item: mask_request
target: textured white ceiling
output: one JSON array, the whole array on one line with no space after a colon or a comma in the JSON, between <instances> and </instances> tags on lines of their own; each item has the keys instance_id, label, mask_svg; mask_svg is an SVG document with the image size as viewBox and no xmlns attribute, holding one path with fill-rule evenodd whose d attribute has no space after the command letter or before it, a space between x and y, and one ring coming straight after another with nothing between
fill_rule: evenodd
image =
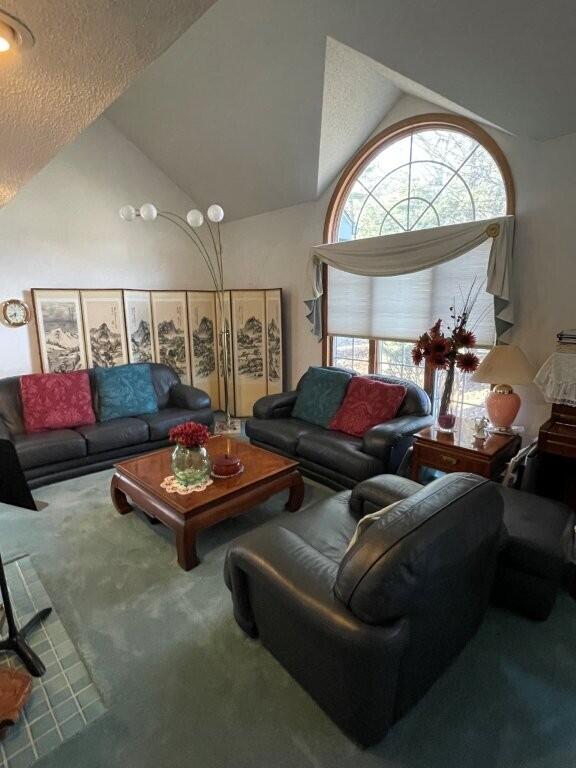
<instances>
[{"instance_id":1,"label":"textured white ceiling","mask_svg":"<svg viewBox=\"0 0 576 768\"><path fill-rule=\"evenodd\" d=\"M0 206L6 203L26 180L46 164L63 145L71 141L113 101L120 95L135 76L178 38L216 0L44 0L0 0L2 9L21 19L31 28L37 41L33 49L0 57L0 92L2 96L2 118L0 122Z\"/></svg>"},{"instance_id":2,"label":"textured white ceiling","mask_svg":"<svg viewBox=\"0 0 576 768\"><path fill-rule=\"evenodd\" d=\"M238 218L302 202L316 197L383 115L397 88L478 116L509 131L535 138L545 138L576 131L576 5L573 0L548 0L544 3L508 0L353 0L220 0L138 79L107 112L111 120L199 204L221 201L229 218ZM349 72L339 72L346 55L330 48L329 38L381 65L380 75L389 81L379 83L372 69L349 55Z\"/></svg>"}]
</instances>

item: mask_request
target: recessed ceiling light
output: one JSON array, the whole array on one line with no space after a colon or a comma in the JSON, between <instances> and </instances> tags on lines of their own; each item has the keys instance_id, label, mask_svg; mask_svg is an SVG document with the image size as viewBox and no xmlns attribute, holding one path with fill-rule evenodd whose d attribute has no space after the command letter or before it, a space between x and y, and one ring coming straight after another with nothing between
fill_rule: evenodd
<instances>
[{"instance_id":1,"label":"recessed ceiling light","mask_svg":"<svg viewBox=\"0 0 576 768\"><path fill-rule=\"evenodd\" d=\"M35 41L32 33L26 25L18 19L4 11L0 10L0 54L19 48L29 48L33 46Z\"/></svg>"}]
</instances>

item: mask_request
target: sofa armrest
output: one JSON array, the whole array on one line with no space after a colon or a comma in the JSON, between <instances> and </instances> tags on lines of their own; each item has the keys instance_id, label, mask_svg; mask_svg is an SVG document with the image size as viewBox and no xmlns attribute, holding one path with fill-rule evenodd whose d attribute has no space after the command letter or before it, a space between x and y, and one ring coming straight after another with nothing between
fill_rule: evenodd
<instances>
[{"instance_id":1,"label":"sofa armrest","mask_svg":"<svg viewBox=\"0 0 576 768\"><path fill-rule=\"evenodd\" d=\"M433 417L429 415L405 415L376 426L366 432L363 439L363 451L379 459L385 463L386 473L396 473L406 453L414 441L414 433L429 426L433 423Z\"/></svg>"},{"instance_id":2,"label":"sofa armrest","mask_svg":"<svg viewBox=\"0 0 576 768\"><path fill-rule=\"evenodd\" d=\"M254 417L263 419L276 418L285 418L290 416L298 395L297 391L292 391L273 395L264 396L255 402L253 409L253 413Z\"/></svg>"},{"instance_id":3,"label":"sofa armrest","mask_svg":"<svg viewBox=\"0 0 576 768\"><path fill-rule=\"evenodd\" d=\"M12 442L12 437L10 432L2 419L0 419L0 440L7 440L11 442Z\"/></svg>"},{"instance_id":4,"label":"sofa armrest","mask_svg":"<svg viewBox=\"0 0 576 768\"><path fill-rule=\"evenodd\" d=\"M374 477L364 481L355 486L350 497L349 507L352 515L358 519L366 515L381 509L391 504L409 497L421 489L422 485L406 478L396 475L387 474Z\"/></svg>"},{"instance_id":5,"label":"sofa armrest","mask_svg":"<svg viewBox=\"0 0 576 768\"><path fill-rule=\"evenodd\" d=\"M433 423L433 418L431 415L425 416L416 416L408 415L399 417L378 425L372 428L365 433L363 439L363 450L373 456L379 456L388 449L396 445L407 437L411 437L417 432L429 426Z\"/></svg>"},{"instance_id":6,"label":"sofa armrest","mask_svg":"<svg viewBox=\"0 0 576 768\"><path fill-rule=\"evenodd\" d=\"M176 407L192 410L197 410L211 407L211 400L208 394L202 390L186 384L179 383L172 386L170 390L170 403Z\"/></svg>"}]
</instances>

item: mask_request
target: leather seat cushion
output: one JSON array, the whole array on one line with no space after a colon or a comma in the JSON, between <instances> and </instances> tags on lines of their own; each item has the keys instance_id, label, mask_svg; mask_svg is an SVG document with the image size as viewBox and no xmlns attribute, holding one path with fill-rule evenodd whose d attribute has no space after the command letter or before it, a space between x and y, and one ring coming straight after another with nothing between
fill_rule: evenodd
<instances>
[{"instance_id":1,"label":"leather seat cushion","mask_svg":"<svg viewBox=\"0 0 576 768\"><path fill-rule=\"evenodd\" d=\"M147 423L138 418L125 417L86 426L77 427L75 431L84 437L86 441L88 454L95 454L119 448L143 443L149 441L149 428Z\"/></svg>"},{"instance_id":2,"label":"leather seat cushion","mask_svg":"<svg viewBox=\"0 0 576 768\"><path fill-rule=\"evenodd\" d=\"M86 440L74 429L61 429L35 433L15 435L13 439L20 462L24 469L29 469L43 465L85 457L87 453Z\"/></svg>"},{"instance_id":3,"label":"leather seat cushion","mask_svg":"<svg viewBox=\"0 0 576 768\"><path fill-rule=\"evenodd\" d=\"M295 418L282 418L264 419L252 418L247 421L245 429L246 433L249 438L258 442L272 446L287 454L295 455L298 442L303 435L318 436L327 433L325 429Z\"/></svg>"},{"instance_id":4,"label":"leather seat cushion","mask_svg":"<svg viewBox=\"0 0 576 768\"><path fill-rule=\"evenodd\" d=\"M503 521L507 532L507 540L501 558L506 564L519 570L553 580L561 579L564 566L571 552L575 516L571 509L562 503L532 494L499 486L498 488L504 501Z\"/></svg>"},{"instance_id":5,"label":"leather seat cushion","mask_svg":"<svg viewBox=\"0 0 576 768\"><path fill-rule=\"evenodd\" d=\"M324 430L320 433L302 435L298 442L296 451L297 455L321 465L340 472L347 477L360 481L372 476L385 473L386 469L384 463L362 451L362 439L350 436L340 432Z\"/></svg>"},{"instance_id":6,"label":"leather seat cushion","mask_svg":"<svg viewBox=\"0 0 576 768\"><path fill-rule=\"evenodd\" d=\"M156 440L167 439L170 428L189 421L200 421L198 413L187 409L173 407L169 407L161 410L155 413L143 414L138 417L148 424L150 432L150 440Z\"/></svg>"},{"instance_id":7,"label":"leather seat cushion","mask_svg":"<svg viewBox=\"0 0 576 768\"><path fill-rule=\"evenodd\" d=\"M356 529L357 521L349 511L350 491L344 491L315 504L310 509L289 516L284 514L281 523L282 527L295 533L308 544L326 557L339 564Z\"/></svg>"}]
</instances>

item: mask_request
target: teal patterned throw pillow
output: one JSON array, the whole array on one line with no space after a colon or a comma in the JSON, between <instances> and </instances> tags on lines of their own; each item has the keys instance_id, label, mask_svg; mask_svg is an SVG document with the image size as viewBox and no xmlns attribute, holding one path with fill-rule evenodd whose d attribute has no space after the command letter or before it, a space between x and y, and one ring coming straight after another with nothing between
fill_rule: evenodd
<instances>
[{"instance_id":1,"label":"teal patterned throw pillow","mask_svg":"<svg viewBox=\"0 0 576 768\"><path fill-rule=\"evenodd\" d=\"M106 421L117 418L155 412L158 410L156 395L152 381L150 367L146 364L129 364L110 368L98 367L94 369L95 382L97 391L98 415L100 421Z\"/></svg>"},{"instance_id":2,"label":"teal patterned throw pillow","mask_svg":"<svg viewBox=\"0 0 576 768\"><path fill-rule=\"evenodd\" d=\"M344 398L348 384L352 376L346 372L317 367L310 367L307 372L301 384L296 402L292 412L293 417L327 428L340 406Z\"/></svg>"}]
</instances>

